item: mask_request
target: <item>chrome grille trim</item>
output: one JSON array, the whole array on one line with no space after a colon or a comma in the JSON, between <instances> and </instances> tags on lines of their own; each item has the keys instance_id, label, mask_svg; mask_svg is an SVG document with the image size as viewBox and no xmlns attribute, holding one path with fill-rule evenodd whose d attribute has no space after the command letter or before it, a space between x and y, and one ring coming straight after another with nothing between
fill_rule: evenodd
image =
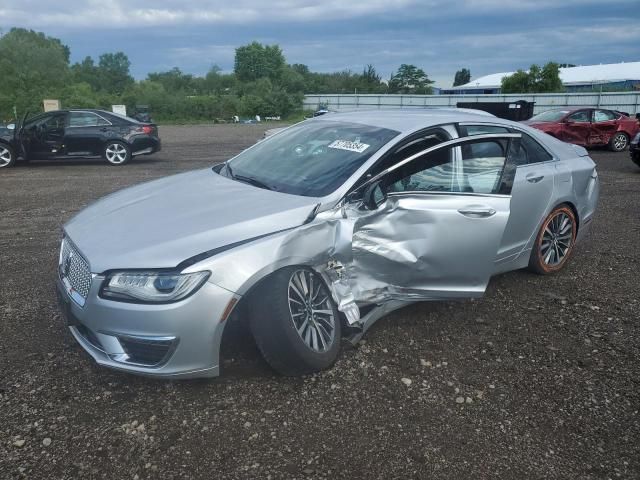
<instances>
[{"instance_id":1,"label":"chrome grille trim","mask_svg":"<svg viewBox=\"0 0 640 480\"><path fill-rule=\"evenodd\" d=\"M81 306L83 306L90 290L92 278L91 272L89 264L79 251L68 238L64 237L62 241L58 271L61 280L65 286L67 292L72 299Z\"/></svg>"}]
</instances>

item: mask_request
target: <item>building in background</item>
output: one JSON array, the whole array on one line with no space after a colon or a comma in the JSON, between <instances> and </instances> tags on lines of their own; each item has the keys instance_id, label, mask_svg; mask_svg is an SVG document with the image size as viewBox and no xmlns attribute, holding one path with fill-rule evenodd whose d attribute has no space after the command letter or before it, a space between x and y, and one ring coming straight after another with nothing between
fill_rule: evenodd
<instances>
[{"instance_id":1,"label":"building in background","mask_svg":"<svg viewBox=\"0 0 640 480\"><path fill-rule=\"evenodd\" d=\"M560 78L565 88L567 93L599 91L605 90L634 91L640 90L640 62L630 62L628 63L606 64L560 68ZM475 79L464 85L442 89L440 94L501 94L501 82L503 77L511 75L516 72L506 72L488 75Z\"/></svg>"}]
</instances>

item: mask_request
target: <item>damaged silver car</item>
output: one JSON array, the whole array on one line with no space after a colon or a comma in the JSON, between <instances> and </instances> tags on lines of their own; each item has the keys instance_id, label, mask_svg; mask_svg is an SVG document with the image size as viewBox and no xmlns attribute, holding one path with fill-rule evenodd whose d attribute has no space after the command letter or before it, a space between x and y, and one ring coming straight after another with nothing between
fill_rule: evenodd
<instances>
[{"instance_id":1,"label":"damaged silver car","mask_svg":"<svg viewBox=\"0 0 640 480\"><path fill-rule=\"evenodd\" d=\"M237 315L245 316L266 362L283 375L299 375L327 368L336 360L342 340L358 341L373 323L393 310L413 302L482 296L491 275L527 267L540 274L551 274L563 268L592 222L600 187L594 163L582 147L566 144L524 125L469 111L445 110L343 112L302 122L265 139L223 164L146 183L113 194L86 208L65 225L59 263L58 288L60 303L73 336L99 364L133 373L177 378L217 376L220 370L220 346L224 327Z\"/></svg>"}]
</instances>

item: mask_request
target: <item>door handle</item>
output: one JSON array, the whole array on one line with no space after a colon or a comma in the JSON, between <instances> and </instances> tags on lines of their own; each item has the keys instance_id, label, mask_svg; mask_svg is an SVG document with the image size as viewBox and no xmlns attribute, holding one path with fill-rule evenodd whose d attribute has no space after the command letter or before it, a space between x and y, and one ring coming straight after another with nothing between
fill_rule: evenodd
<instances>
[{"instance_id":1,"label":"door handle","mask_svg":"<svg viewBox=\"0 0 640 480\"><path fill-rule=\"evenodd\" d=\"M526 180L531 183L537 183L541 181L544 177L544 175L534 176L534 174L530 174L526 176Z\"/></svg>"},{"instance_id":2,"label":"door handle","mask_svg":"<svg viewBox=\"0 0 640 480\"><path fill-rule=\"evenodd\" d=\"M496 214L496 210L492 208L488 207L466 207L458 210L459 213L467 217L474 218L487 218L492 216Z\"/></svg>"}]
</instances>

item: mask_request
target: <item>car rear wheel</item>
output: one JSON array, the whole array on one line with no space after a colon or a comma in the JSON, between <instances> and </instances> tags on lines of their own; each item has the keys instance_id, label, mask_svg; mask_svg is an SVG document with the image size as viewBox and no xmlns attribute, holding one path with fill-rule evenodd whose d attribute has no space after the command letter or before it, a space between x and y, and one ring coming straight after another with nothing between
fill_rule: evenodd
<instances>
[{"instance_id":1,"label":"car rear wheel","mask_svg":"<svg viewBox=\"0 0 640 480\"><path fill-rule=\"evenodd\" d=\"M566 205L560 205L553 210L547 217L541 227L532 250L528 268L536 273L541 274L550 274L561 270L571 256L575 242L577 231L577 224L575 215L571 209Z\"/></svg>"},{"instance_id":2,"label":"car rear wheel","mask_svg":"<svg viewBox=\"0 0 640 480\"><path fill-rule=\"evenodd\" d=\"M623 151L628 147L629 140L626 134L622 132L618 132L610 139L609 147L612 151L617 152Z\"/></svg>"},{"instance_id":3,"label":"car rear wheel","mask_svg":"<svg viewBox=\"0 0 640 480\"><path fill-rule=\"evenodd\" d=\"M0 168L6 168L10 167L14 165L16 160L15 153L12 148L8 145L4 144L0 144Z\"/></svg>"},{"instance_id":4,"label":"car rear wheel","mask_svg":"<svg viewBox=\"0 0 640 480\"><path fill-rule=\"evenodd\" d=\"M103 156L108 163L112 165L124 165L129 161L131 157L131 153L130 149L127 145L121 142L113 141L106 144Z\"/></svg>"},{"instance_id":5,"label":"car rear wheel","mask_svg":"<svg viewBox=\"0 0 640 480\"><path fill-rule=\"evenodd\" d=\"M311 269L303 267L294 267L279 270L266 279L253 295L250 307L250 321L251 329L257 345L266 361L275 370L281 374L289 376L300 375L316 372L330 367L335 361L339 352L341 339L341 325L338 312L329 291L321 277Z\"/></svg>"}]
</instances>

